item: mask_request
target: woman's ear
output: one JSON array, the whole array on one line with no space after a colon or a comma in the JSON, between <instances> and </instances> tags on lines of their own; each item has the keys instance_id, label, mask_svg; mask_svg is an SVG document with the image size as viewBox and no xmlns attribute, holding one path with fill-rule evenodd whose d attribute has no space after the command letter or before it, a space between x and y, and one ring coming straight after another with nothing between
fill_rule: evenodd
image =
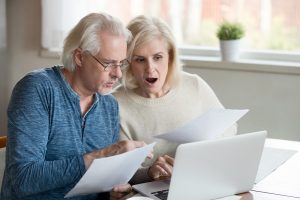
<instances>
[{"instance_id":1,"label":"woman's ear","mask_svg":"<svg viewBox=\"0 0 300 200\"><path fill-rule=\"evenodd\" d=\"M73 57L74 61L78 67L81 67L82 65L82 50L79 48L75 49L74 52Z\"/></svg>"}]
</instances>

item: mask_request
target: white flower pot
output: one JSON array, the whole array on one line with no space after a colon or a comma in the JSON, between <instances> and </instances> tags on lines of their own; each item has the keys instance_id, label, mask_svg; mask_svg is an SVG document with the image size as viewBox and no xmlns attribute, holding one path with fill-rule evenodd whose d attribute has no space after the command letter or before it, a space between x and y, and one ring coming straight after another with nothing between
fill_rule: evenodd
<instances>
[{"instance_id":1,"label":"white flower pot","mask_svg":"<svg viewBox=\"0 0 300 200\"><path fill-rule=\"evenodd\" d=\"M226 61L233 62L238 60L239 58L240 50L240 46L241 40L239 39L237 40L220 40L220 45L221 55L222 61Z\"/></svg>"}]
</instances>

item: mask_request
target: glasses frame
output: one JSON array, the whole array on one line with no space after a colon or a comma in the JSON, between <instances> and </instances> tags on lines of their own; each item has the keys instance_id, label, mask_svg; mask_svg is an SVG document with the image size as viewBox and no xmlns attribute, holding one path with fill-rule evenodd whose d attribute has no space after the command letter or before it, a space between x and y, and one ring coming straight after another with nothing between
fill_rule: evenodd
<instances>
[{"instance_id":1,"label":"glasses frame","mask_svg":"<svg viewBox=\"0 0 300 200\"><path fill-rule=\"evenodd\" d=\"M112 69L116 69L118 66L122 70L126 68L130 65L130 63L128 59L125 59L121 61L121 64L110 63L106 63L103 61L102 61L98 58L91 54L91 52L87 51L86 51L89 55L101 65L104 69L104 71L111 71ZM124 63L122 62L126 62L126 64Z\"/></svg>"}]
</instances>

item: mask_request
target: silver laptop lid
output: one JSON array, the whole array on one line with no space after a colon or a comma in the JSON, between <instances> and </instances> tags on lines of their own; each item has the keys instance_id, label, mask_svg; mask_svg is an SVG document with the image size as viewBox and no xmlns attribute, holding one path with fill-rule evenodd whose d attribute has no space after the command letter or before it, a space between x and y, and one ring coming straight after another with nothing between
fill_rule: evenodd
<instances>
[{"instance_id":1,"label":"silver laptop lid","mask_svg":"<svg viewBox=\"0 0 300 200\"><path fill-rule=\"evenodd\" d=\"M208 199L215 199L248 191L252 189L255 180L267 132L265 131L258 132L250 133L215 140L205 141L183 144L177 148L175 160L171 182L169 191L168 200L178 200L187 199L191 200Z\"/></svg>"}]
</instances>

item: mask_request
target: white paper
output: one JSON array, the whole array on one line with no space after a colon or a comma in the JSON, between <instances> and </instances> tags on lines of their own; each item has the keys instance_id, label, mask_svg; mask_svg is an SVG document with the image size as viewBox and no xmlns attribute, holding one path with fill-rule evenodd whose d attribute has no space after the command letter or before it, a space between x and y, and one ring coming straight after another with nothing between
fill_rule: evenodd
<instances>
[{"instance_id":1,"label":"white paper","mask_svg":"<svg viewBox=\"0 0 300 200\"><path fill-rule=\"evenodd\" d=\"M268 176L254 186L253 190L258 191L275 194L288 196L298 198L300 198L300 164L300 153L298 152Z\"/></svg>"},{"instance_id":2,"label":"white paper","mask_svg":"<svg viewBox=\"0 0 300 200\"><path fill-rule=\"evenodd\" d=\"M109 157L99 159L95 159L91 165L83 176L71 191L66 194L65 198L79 195L97 193L101 192L110 191L113 187L117 185L126 183L130 180L141 164L147 156L153 149L155 143L153 143L143 147L121 154Z\"/></svg>"},{"instance_id":3,"label":"white paper","mask_svg":"<svg viewBox=\"0 0 300 200\"><path fill-rule=\"evenodd\" d=\"M216 138L225 132L225 130L229 128L238 120L250 110L245 109L243 110L221 109L210 109L210 110L194 119L183 126L171 132L166 133L154 136L154 137L163 139L179 143L185 143L198 141Z\"/></svg>"},{"instance_id":4,"label":"white paper","mask_svg":"<svg viewBox=\"0 0 300 200\"><path fill-rule=\"evenodd\" d=\"M259 165L258 172L256 178L255 183L258 183L274 171L280 166L293 156L298 151L294 150L281 149L277 148L265 147L263 151L261 160Z\"/></svg>"}]
</instances>

